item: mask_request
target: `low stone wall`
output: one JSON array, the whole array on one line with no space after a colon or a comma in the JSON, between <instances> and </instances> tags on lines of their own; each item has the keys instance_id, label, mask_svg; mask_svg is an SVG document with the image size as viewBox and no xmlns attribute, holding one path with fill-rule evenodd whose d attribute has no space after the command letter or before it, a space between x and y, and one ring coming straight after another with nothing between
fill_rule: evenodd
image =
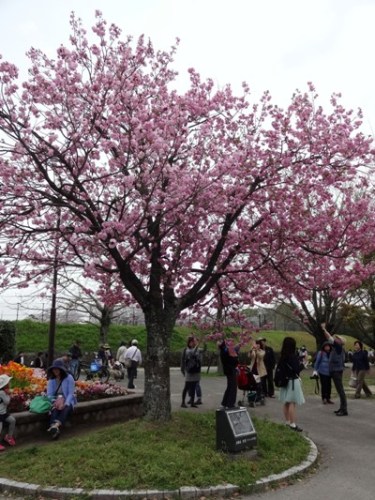
<instances>
[{"instance_id":1,"label":"low stone wall","mask_svg":"<svg viewBox=\"0 0 375 500\"><path fill-rule=\"evenodd\" d=\"M143 413L143 395L135 394L113 397L78 403L71 418L66 424L64 434L69 433L69 429L79 426L86 426L103 424L111 422L119 422L141 417ZM24 442L30 440L34 440L46 434L49 418L48 414L36 414L25 411L24 412L14 413L17 422L15 435L17 440Z\"/></svg>"}]
</instances>

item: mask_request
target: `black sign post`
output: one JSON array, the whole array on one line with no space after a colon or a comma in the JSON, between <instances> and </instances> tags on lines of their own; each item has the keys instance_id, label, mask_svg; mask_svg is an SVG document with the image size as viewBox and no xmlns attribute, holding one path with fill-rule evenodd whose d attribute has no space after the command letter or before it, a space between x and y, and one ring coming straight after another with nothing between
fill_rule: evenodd
<instances>
[{"instance_id":1,"label":"black sign post","mask_svg":"<svg viewBox=\"0 0 375 500\"><path fill-rule=\"evenodd\" d=\"M217 448L225 452L229 452L234 453L253 448L256 444L257 440L256 432L250 417L245 407L238 407L240 408L228 409L220 409L216 410L216 438Z\"/></svg>"}]
</instances>

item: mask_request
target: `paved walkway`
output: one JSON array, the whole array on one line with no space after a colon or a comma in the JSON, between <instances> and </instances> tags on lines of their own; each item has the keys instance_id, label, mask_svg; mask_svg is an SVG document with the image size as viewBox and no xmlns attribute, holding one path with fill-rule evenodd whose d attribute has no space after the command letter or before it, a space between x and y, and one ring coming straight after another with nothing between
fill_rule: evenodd
<instances>
[{"instance_id":1,"label":"paved walkway","mask_svg":"<svg viewBox=\"0 0 375 500\"><path fill-rule=\"evenodd\" d=\"M306 434L318 447L320 454L320 462L317 470L291 485L276 490L236 498L256 500L282 499L295 500L317 500L325 498L345 500L372 500L375 495L375 483L373 469L373 462L375 454L375 421L374 417L375 399L362 399L356 400L349 398L348 405L349 417L336 417L332 411L339 405L322 405L319 397L308 397L305 405L298 408L298 422ZM202 379L203 401L202 410L215 409L219 406L225 385L225 378L209 376ZM248 409L250 414L271 419L278 422L282 422L281 404L275 399L267 399L266 405ZM172 369L171 374L171 397L173 410L180 410L183 378L179 371ZM143 370L140 370L137 390L143 390ZM181 411L201 411L189 408ZM4 500L10 497L0 496L0 500ZM21 497L13 497L14 500L20 500Z\"/></svg>"},{"instance_id":2,"label":"paved walkway","mask_svg":"<svg viewBox=\"0 0 375 500\"><path fill-rule=\"evenodd\" d=\"M242 498L267 500L271 499L286 500L317 500L325 498L345 500L373 500L375 496L374 462L375 454L375 396L371 399L363 398L354 400L352 395L348 395L348 407L349 417L337 417L333 412L338 406L338 398L335 405L322 405L320 397L316 396L307 398L306 404L297 409L299 425L303 428L305 433L318 447L320 454L319 467L315 472L287 487ZM207 377L202 380L203 398L204 402L203 408L216 408L220 403L225 381L222 377ZM267 399L266 405L253 408L249 408L249 414L264 417L277 422L283 422L281 403L276 399ZM171 377L172 404L174 409L179 407L183 381L177 370ZM375 387L370 388L375 394Z\"/></svg>"}]
</instances>

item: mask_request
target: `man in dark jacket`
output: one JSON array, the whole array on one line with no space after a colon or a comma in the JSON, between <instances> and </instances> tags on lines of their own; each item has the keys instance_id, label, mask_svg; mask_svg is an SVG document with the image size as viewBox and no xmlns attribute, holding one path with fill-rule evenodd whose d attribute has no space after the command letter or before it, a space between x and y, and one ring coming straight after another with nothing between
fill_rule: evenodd
<instances>
[{"instance_id":1,"label":"man in dark jacket","mask_svg":"<svg viewBox=\"0 0 375 500\"><path fill-rule=\"evenodd\" d=\"M264 395L273 398L275 397L274 392L274 380L273 382L274 374L274 370L276 363L274 351L271 347L266 345L266 338L259 339L261 349L265 351L264 362L265 367L267 372L267 376L262 378L262 388Z\"/></svg>"},{"instance_id":2,"label":"man in dark jacket","mask_svg":"<svg viewBox=\"0 0 375 500\"><path fill-rule=\"evenodd\" d=\"M237 386L237 372L238 358L239 346L234 346L232 342L223 340L218 342L218 346L220 351L220 357L223 368L223 371L227 379L227 386L223 396L222 403L221 403L224 408L233 408L236 406Z\"/></svg>"},{"instance_id":3,"label":"man in dark jacket","mask_svg":"<svg viewBox=\"0 0 375 500\"><path fill-rule=\"evenodd\" d=\"M338 416L348 416L347 405L347 400L343 384L343 372L345 368L345 354L344 347L346 340L344 337L337 335L331 335L326 328L325 323L322 323L321 326L324 334L327 340L332 346L332 348L329 359L329 371L340 399L340 408L334 412Z\"/></svg>"}]
</instances>

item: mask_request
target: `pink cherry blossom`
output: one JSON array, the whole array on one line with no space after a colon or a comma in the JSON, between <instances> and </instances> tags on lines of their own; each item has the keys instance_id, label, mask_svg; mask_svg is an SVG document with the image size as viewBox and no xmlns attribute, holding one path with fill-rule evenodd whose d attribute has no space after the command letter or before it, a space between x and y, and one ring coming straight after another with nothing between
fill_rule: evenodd
<instances>
[{"instance_id":1,"label":"pink cherry blossom","mask_svg":"<svg viewBox=\"0 0 375 500\"><path fill-rule=\"evenodd\" d=\"M250 305L256 300L266 303L285 293L302 300L314 289L330 287L337 294L361 282L372 269L360 257L374 250L373 188L369 173L374 161L374 142L360 131L362 113L344 109L337 93L332 96L331 107L323 111L311 82L305 92L296 91L286 109L275 105L268 91L255 103L246 83L241 96L234 96L229 85L216 91L212 80L203 81L197 71L190 68L190 88L184 93L176 91L175 72L172 67L177 48L158 52L147 39L121 38L121 30L113 25L109 27L98 11L96 24L89 36L74 13L71 18L72 34L69 47L59 46L54 60L35 48L29 51L30 78L19 84L17 70L11 63L0 62L0 204L2 273L0 284L6 287L13 278L24 283L50 276L56 247L59 270L72 268L103 285L103 297L114 304L116 297L108 293L107 276L115 277L117 299L130 295L144 311L147 333L145 404L147 417L165 421L170 415L167 359L175 322L185 310L203 318L211 311L222 308L239 310L244 304Z\"/></svg>"}]
</instances>

